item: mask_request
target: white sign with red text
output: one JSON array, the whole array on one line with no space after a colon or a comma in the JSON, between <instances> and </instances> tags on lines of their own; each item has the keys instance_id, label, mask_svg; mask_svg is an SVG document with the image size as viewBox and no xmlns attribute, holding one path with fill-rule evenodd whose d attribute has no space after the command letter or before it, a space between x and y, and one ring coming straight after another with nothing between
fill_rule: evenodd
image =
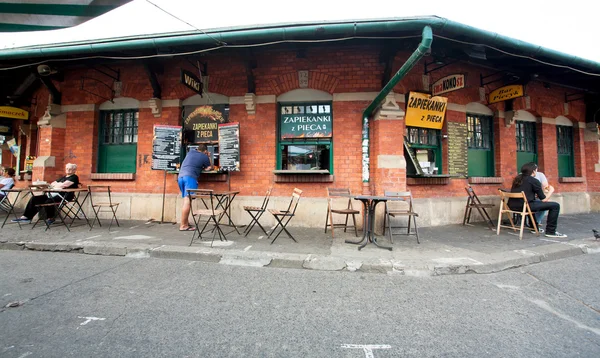
<instances>
[{"instance_id":1,"label":"white sign with red text","mask_svg":"<svg viewBox=\"0 0 600 358\"><path fill-rule=\"evenodd\" d=\"M435 82L432 86L432 95L436 96L440 94L445 93L464 88L465 86L465 74L453 74L455 75L450 75L442 78Z\"/></svg>"}]
</instances>

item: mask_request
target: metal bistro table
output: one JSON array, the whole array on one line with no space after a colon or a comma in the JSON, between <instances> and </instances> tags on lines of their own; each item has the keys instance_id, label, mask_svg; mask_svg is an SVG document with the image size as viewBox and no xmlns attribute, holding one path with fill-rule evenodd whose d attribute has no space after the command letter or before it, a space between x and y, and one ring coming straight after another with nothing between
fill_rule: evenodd
<instances>
[{"instance_id":1,"label":"metal bistro table","mask_svg":"<svg viewBox=\"0 0 600 358\"><path fill-rule=\"evenodd\" d=\"M62 199L57 208L63 207L67 203L73 203L73 208L67 208L66 216L71 218L71 222L67 225L71 228L76 218L78 218L79 213L81 213L87 224L91 229L91 225L83 209L85 202L90 195L89 189L85 188L59 189L52 189L50 188L43 190L46 193L55 193L59 194ZM67 196L66 193L73 193L74 196L72 200L66 200ZM83 200L79 200L81 193L85 193Z\"/></svg>"},{"instance_id":2,"label":"metal bistro table","mask_svg":"<svg viewBox=\"0 0 600 358\"><path fill-rule=\"evenodd\" d=\"M223 208L223 213L218 219L219 223L224 216L226 216L228 221L227 226L232 226L240 236L240 233L236 226L233 222L231 218L231 204L234 199L240 191L228 191L216 192L216 191L212 193L218 200L217 204L215 209Z\"/></svg>"},{"instance_id":3,"label":"metal bistro table","mask_svg":"<svg viewBox=\"0 0 600 358\"><path fill-rule=\"evenodd\" d=\"M345 240L346 243L361 245L357 250L361 250L370 242L374 244L378 247L392 251L392 247L382 246L377 241L375 233L375 211L377 206L380 202L393 201L402 201L402 198L398 198L382 196L378 196L358 195L353 198L362 202L363 206L363 236L359 241Z\"/></svg>"},{"instance_id":4,"label":"metal bistro table","mask_svg":"<svg viewBox=\"0 0 600 358\"><path fill-rule=\"evenodd\" d=\"M16 213L15 208L19 201L19 197L21 193L25 192L25 196L30 192L30 188L13 188L1 191L6 194L5 202L9 208L7 215L3 222L2 226L0 228L3 228L9 218L11 213L14 214L15 219L19 219ZM17 193L13 201L10 200L9 193ZM21 229L21 225L19 221L16 222Z\"/></svg>"}]
</instances>

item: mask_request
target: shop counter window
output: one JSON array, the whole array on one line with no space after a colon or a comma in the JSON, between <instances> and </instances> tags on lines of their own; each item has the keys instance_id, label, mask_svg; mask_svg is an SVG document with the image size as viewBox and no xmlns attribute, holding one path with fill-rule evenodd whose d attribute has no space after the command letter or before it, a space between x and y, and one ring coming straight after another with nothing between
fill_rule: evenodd
<instances>
[{"instance_id":1,"label":"shop counter window","mask_svg":"<svg viewBox=\"0 0 600 358\"><path fill-rule=\"evenodd\" d=\"M331 102L325 103L304 103L280 104L279 111L277 157L277 172L285 171L294 172L311 170L317 173L328 173L333 174L333 166L332 129L333 118Z\"/></svg>"},{"instance_id":2,"label":"shop counter window","mask_svg":"<svg viewBox=\"0 0 600 358\"><path fill-rule=\"evenodd\" d=\"M97 173L136 173L136 164L138 133L138 123L139 113L137 109L130 109L126 110L101 111L100 116L100 130Z\"/></svg>"},{"instance_id":3,"label":"shop counter window","mask_svg":"<svg viewBox=\"0 0 600 358\"><path fill-rule=\"evenodd\" d=\"M492 130L492 117L488 116L467 113L467 130L468 162L468 173L469 177L494 177L493 135Z\"/></svg>"},{"instance_id":4,"label":"shop counter window","mask_svg":"<svg viewBox=\"0 0 600 358\"><path fill-rule=\"evenodd\" d=\"M407 174L412 175L437 175L442 173L441 142L441 131L434 129L411 127L407 127L407 136L404 138L407 143L405 149L409 150L405 154L405 158L408 154L407 162L411 163L408 168Z\"/></svg>"}]
</instances>

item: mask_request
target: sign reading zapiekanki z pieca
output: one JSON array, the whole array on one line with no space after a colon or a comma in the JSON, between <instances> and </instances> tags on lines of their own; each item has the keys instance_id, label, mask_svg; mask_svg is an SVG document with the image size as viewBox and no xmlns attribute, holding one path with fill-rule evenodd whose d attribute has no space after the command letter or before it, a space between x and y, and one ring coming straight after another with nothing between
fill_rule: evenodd
<instances>
[{"instance_id":1,"label":"sign reading zapiekanki z pieca","mask_svg":"<svg viewBox=\"0 0 600 358\"><path fill-rule=\"evenodd\" d=\"M281 139L296 138L326 138L332 136L332 117L331 113L310 114L305 113L301 114L281 114L281 124L280 128L281 134Z\"/></svg>"},{"instance_id":2,"label":"sign reading zapiekanki z pieca","mask_svg":"<svg viewBox=\"0 0 600 358\"><path fill-rule=\"evenodd\" d=\"M424 93L410 92L406 106L406 111L405 118L407 126L436 129L442 129L444 119L447 107L447 98L438 96L432 96Z\"/></svg>"}]
</instances>

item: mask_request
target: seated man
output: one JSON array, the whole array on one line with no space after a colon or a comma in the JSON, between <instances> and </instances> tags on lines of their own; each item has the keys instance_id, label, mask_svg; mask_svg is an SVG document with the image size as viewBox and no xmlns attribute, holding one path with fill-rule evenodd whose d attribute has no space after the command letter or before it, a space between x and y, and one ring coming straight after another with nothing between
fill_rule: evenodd
<instances>
[{"instance_id":1,"label":"seated man","mask_svg":"<svg viewBox=\"0 0 600 358\"><path fill-rule=\"evenodd\" d=\"M72 200L74 196L74 193L50 193L50 195L34 196L30 199L26 206L24 214L20 218L11 220L14 222L20 222L29 223L38 212L39 210L38 205L46 203L58 203L62 201L64 196L66 200ZM78 187L79 183L79 177L75 174L77 167L77 165L70 163L66 165L65 169L66 175L49 184L51 189L74 189ZM55 211L53 207L47 207L46 209L47 219L51 224L54 220Z\"/></svg>"},{"instance_id":2,"label":"seated man","mask_svg":"<svg viewBox=\"0 0 600 358\"><path fill-rule=\"evenodd\" d=\"M560 210L560 204L554 202L550 202L542 190L541 183L534 177L535 163L527 163L521 167L521 173L513 181L511 192L515 193L524 192L529 205L532 211L536 212L543 211L548 211L548 217L546 225L545 236L557 238L565 238L568 236L556 231L558 218ZM517 211L521 211L523 207L523 199L509 199L508 204L511 210ZM536 195L540 199L536 201Z\"/></svg>"}]
</instances>

